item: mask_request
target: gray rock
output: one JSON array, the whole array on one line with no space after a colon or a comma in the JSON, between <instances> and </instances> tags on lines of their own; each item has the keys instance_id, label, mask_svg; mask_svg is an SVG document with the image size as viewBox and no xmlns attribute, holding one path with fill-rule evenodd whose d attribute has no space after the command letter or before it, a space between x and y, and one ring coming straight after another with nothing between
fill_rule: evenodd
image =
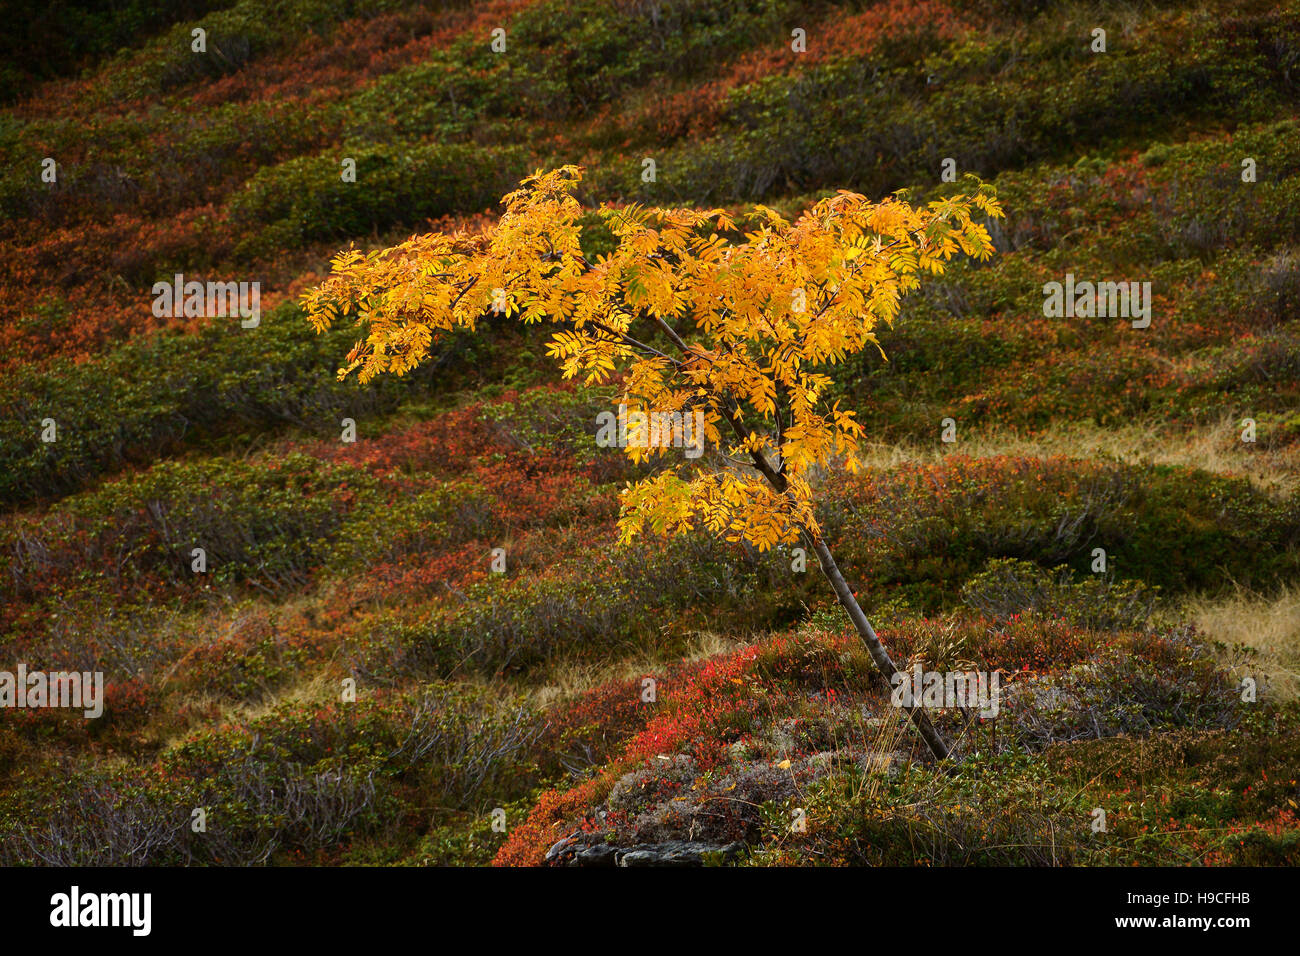
<instances>
[{"instance_id":1,"label":"gray rock","mask_svg":"<svg viewBox=\"0 0 1300 956\"><path fill-rule=\"evenodd\" d=\"M669 867L703 866L705 853L720 853L725 861L732 859L741 851L741 844L736 843L719 845L688 841L671 841L658 844L640 844L618 852L618 866L629 867L664 866Z\"/></svg>"},{"instance_id":2,"label":"gray rock","mask_svg":"<svg viewBox=\"0 0 1300 956\"><path fill-rule=\"evenodd\" d=\"M607 844L595 844L580 851L576 854L574 862L580 866L605 866L612 867L616 865L618 852L616 848Z\"/></svg>"},{"instance_id":3,"label":"gray rock","mask_svg":"<svg viewBox=\"0 0 1300 956\"><path fill-rule=\"evenodd\" d=\"M548 862L554 861L569 852L577 841L576 835L569 835L556 842L547 852L544 859Z\"/></svg>"}]
</instances>

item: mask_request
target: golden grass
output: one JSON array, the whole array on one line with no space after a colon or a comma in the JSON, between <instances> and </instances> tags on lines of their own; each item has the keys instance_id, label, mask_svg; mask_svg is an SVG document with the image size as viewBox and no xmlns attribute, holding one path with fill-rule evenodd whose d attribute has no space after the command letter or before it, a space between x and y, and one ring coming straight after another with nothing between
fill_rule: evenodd
<instances>
[{"instance_id":1,"label":"golden grass","mask_svg":"<svg viewBox=\"0 0 1300 956\"><path fill-rule=\"evenodd\" d=\"M632 679L663 672L666 662L663 657L648 649L642 653L617 660L595 661L582 661L570 660L559 663L549 669L544 683L530 693L531 702L541 708L549 707L560 701L571 699L608 681ZM699 631L691 635L684 654L673 659L689 662L720 655L748 645L749 641L713 632Z\"/></svg>"},{"instance_id":2,"label":"golden grass","mask_svg":"<svg viewBox=\"0 0 1300 956\"><path fill-rule=\"evenodd\" d=\"M958 442L944 445L937 440L928 443L864 444L860 458L870 468L890 468L906 463L934 463L951 454L979 457L1008 456L1046 458L1056 456L1100 460L1116 460L1131 464L1172 465L1202 469L1211 473L1244 476L1261 489L1281 496L1300 492L1300 445L1273 449L1240 441L1240 424L1227 417L1210 426L1192 431L1151 423L1138 423L1116 428L1083 423L1060 423L1031 435L1003 428L958 431Z\"/></svg>"},{"instance_id":3,"label":"golden grass","mask_svg":"<svg viewBox=\"0 0 1300 956\"><path fill-rule=\"evenodd\" d=\"M1239 677L1252 676L1259 682L1261 695L1277 701L1291 701L1300 696L1300 585L1290 585L1271 597L1243 591L1215 600L1192 598L1186 604L1186 615L1208 636L1231 645L1224 655L1225 661ZM1247 655L1231 649L1235 644L1255 651L1257 656Z\"/></svg>"}]
</instances>

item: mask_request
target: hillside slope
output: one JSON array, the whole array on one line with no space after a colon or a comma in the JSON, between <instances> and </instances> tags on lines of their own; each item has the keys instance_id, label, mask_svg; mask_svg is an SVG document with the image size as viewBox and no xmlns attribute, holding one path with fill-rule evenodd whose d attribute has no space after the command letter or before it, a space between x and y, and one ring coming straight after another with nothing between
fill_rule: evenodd
<instances>
[{"instance_id":1,"label":"hillside slope","mask_svg":"<svg viewBox=\"0 0 1300 956\"><path fill-rule=\"evenodd\" d=\"M57 38L9 40L0 111L0 669L104 671L108 703L101 719L52 709L5 711L0 726L0 863L801 864L1296 864L1300 761L1300 2L1129 3L1121 12L1076 2L625 0L299 0L137 3L76 6ZM847 577L901 666L1002 672L1007 694L998 717L941 716L965 759L951 774L928 763L818 573L699 533L616 548L619 488L647 472L593 440L612 391L565 384L545 357L546 333L503 321L441 341L435 360L409 377L362 386L335 377L353 341L347 330L315 336L297 302L342 247L386 247L412 233L492 223L500 197L536 167L584 165L583 201L801 209L838 189L937 197L946 161L993 184L1006 210L991 262L960 264L913 296L874 350L840 369L838 394L872 436L864 473L823 482L824 524ZM157 314L154 283L187 280L260 283L260 320ZM1045 284L1149 282L1150 323L1045 309ZM593 215L583 241L596 254L609 243Z\"/></svg>"}]
</instances>

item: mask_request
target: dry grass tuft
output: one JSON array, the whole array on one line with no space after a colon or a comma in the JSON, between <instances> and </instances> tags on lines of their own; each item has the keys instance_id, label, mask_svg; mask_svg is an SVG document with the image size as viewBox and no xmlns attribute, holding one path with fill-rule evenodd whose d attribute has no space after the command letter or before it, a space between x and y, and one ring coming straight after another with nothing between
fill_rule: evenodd
<instances>
[{"instance_id":1,"label":"dry grass tuft","mask_svg":"<svg viewBox=\"0 0 1300 956\"><path fill-rule=\"evenodd\" d=\"M1136 423L1120 428L1106 428L1086 423L1060 423L1032 435L1001 428L960 432L956 444L883 444L863 446L862 462L870 468L888 468L911 462L935 463L950 453L974 457L1012 456L1046 458L1056 456L1101 460L1116 460L1130 464L1173 465L1201 469L1212 473L1244 476L1263 491L1286 496L1300 491L1300 446L1273 448L1241 442L1239 423L1226 417L1211 426L1191 431L1150 423Z\"/></svg>"},{"instance_id":2,"label":"dry grass tuft","mask_svg":"<svg viewBox=\"0 0 1300 956\"><path fill-rule=\"evenodd\" d=\"M1226 663L1240 676L1263 677L1262 690L1272 699L1285 702L1300 697L1300 586L1290 585L1271 598L1243 591L1218 600L1194 599L1188 602L1186 613L1205 634L1230 646L1239 645L1254 650L1259 656L1252 658L1228 650Z\"/></svg>"}]
</instances>

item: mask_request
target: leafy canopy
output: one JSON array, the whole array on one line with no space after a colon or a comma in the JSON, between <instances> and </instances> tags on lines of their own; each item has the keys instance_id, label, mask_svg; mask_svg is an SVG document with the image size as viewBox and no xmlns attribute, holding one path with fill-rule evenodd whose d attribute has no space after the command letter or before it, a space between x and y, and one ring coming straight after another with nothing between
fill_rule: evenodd
<instances>
[{"instance_id":1,"label":"leafy canopy","mask_svg":"<svg viewBox=\"0 0 1300 956\"><path fill-rule=\"evenodd\" d=\"M319 332L340 320L352 321L365 332L338 377L357 371L363 383L382 373L405 374L427 358L437 335L459 328L468 329L493 312L557 326L547 349L569 377L591 385L618 380L629 418L638 413L702 414L704 442L724 455L712 469L674 465L623 490L620 526L624 542L645 530L663 534L683 530L698 520L715 533L765 549L818 533L809 481L813 471L841 455L852 470L863 429L851 412L822 400L832 382L827 370L876 341L877 323L893 323L903 295L960 253L984 260L994 251L987 230L972 217L1003 215L991 188L973 179L971 192L913 207L899 195L875 203L846 190L819 202L793 223L761 204L752 210L752 231L742 232L727 211L602 206L598 212L617 241L613 252L589 262L580 249L582 207L573 195L583 170L569 166L535 174L504 198L505 211L496 226L481 234L428 234L377 252L344 251L334 258L330 277L303 296L308 317ZM667 452L666 442L648 447L629 441L626 453L635 461Z\"/></svg>"}]
</instances>

